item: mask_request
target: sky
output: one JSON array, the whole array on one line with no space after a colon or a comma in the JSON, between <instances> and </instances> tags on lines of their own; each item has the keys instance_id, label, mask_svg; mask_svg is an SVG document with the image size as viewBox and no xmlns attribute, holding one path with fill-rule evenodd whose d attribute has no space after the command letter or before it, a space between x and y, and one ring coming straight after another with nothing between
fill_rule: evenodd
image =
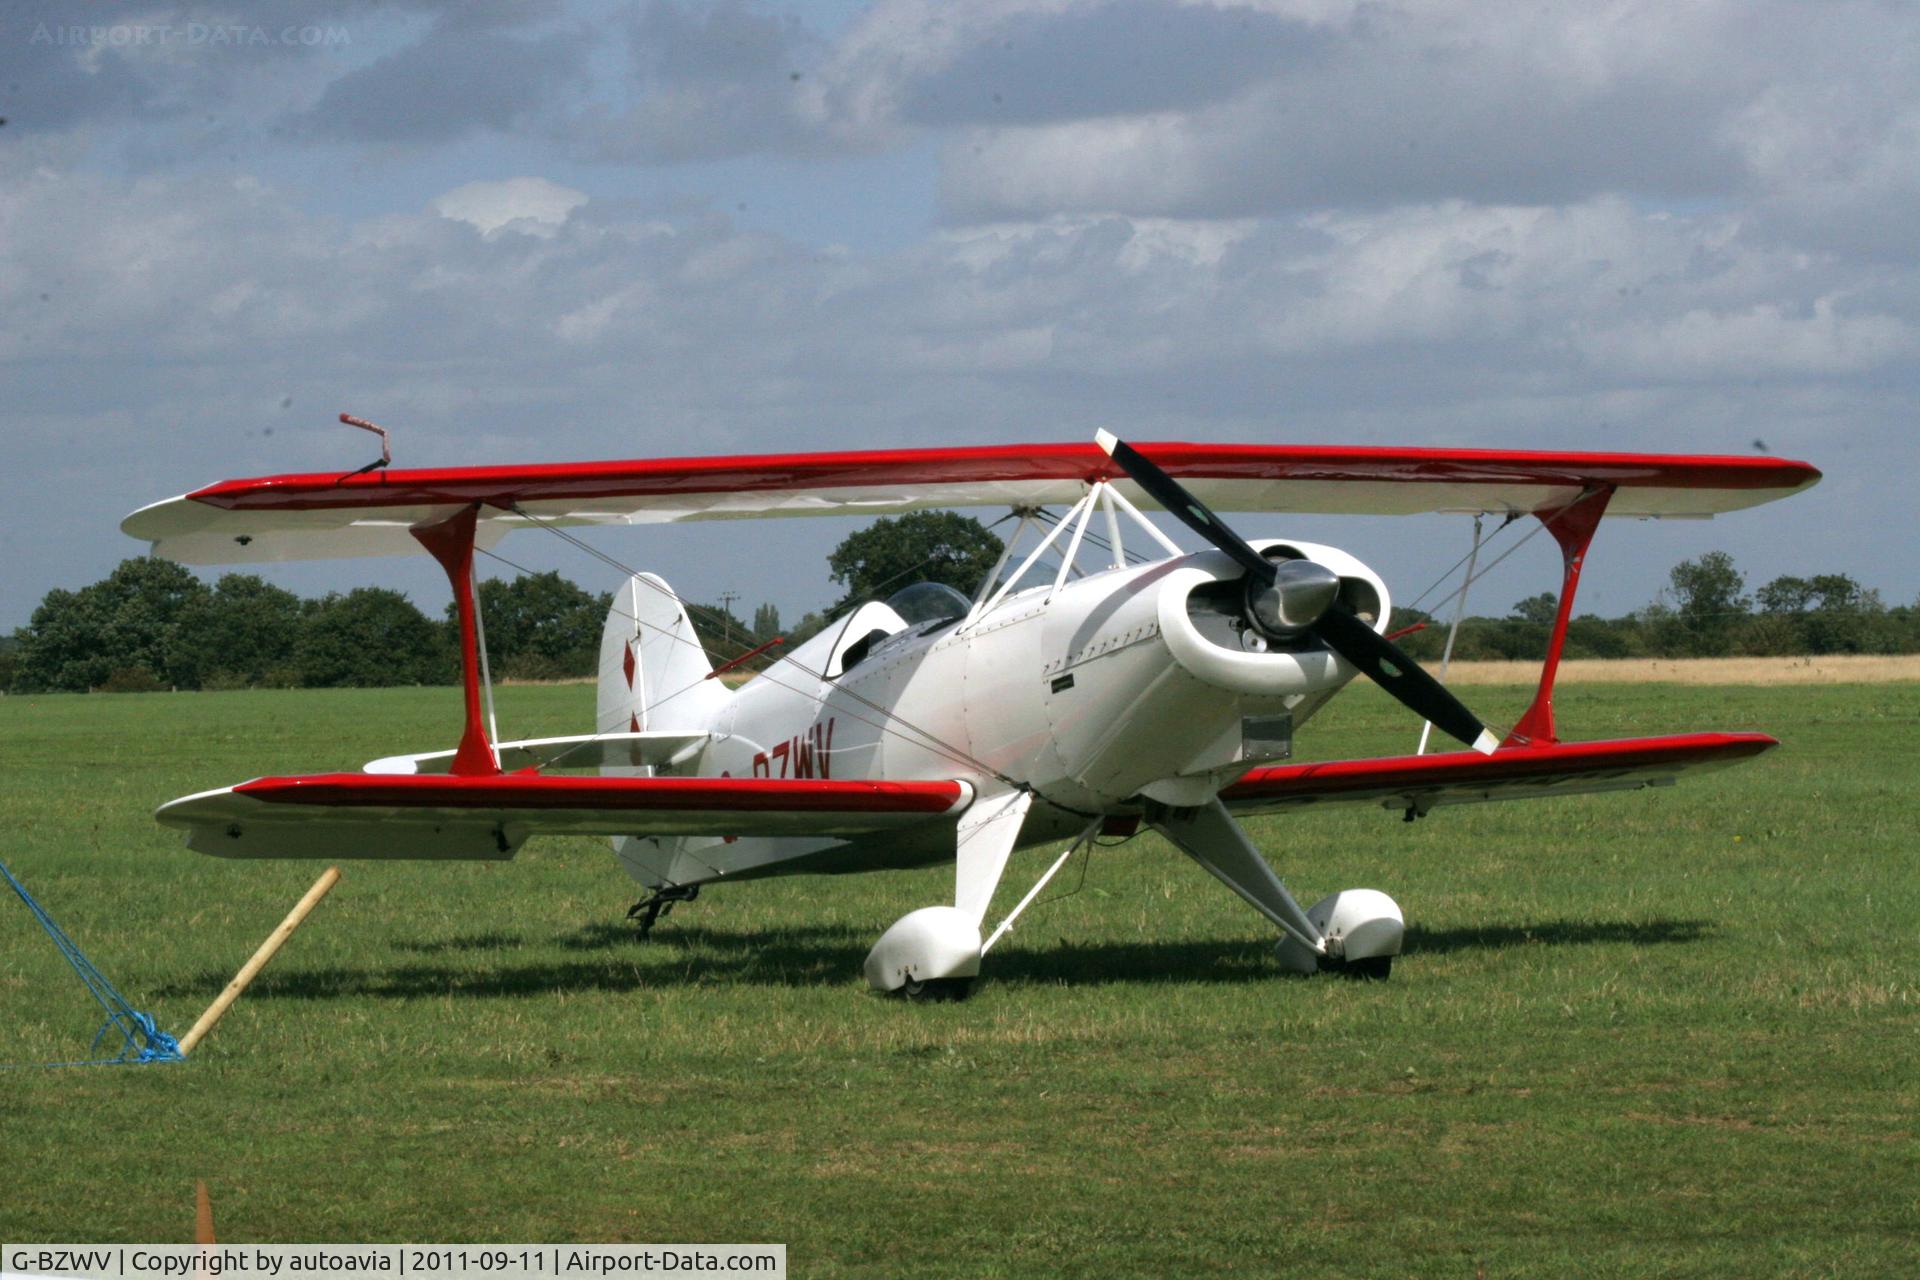
<instances>
[{"instance_id":1,"label":"sky","mask_svg":"<svg viewBox=\"0 0 1920 1280\"><path fill-rule=\"evenodd\" d=\"M1535 0L884 0L802 4L652 0L255 0L231 5L3 0L0 20L0 629L23 625L45 590L91 582L143 548L117 531L127 511L225 477L356 467L373 458L373 440L334 421L344 409L391 427L397 466L1087 439L1102 426L1125 438L1767 454L1810 460L1826 479L1790 501L1705 522L1607 522L1585 571L1581 608L1615 614L1646 604L1678 560L1724 548L1757 586L1778 575L1848 572L1895 604L1920 597L1911 483L1920 443L1920 7L1877 0ZM835 597L824 556L856 523L805 519L595 532L596 545L697 599L774 603L788 620ZM1297 536L1353 549L1411 603L1468 548L1465 517L1390 520L1259 515L1233 521L1248 536ZM437 613L446 585L427 558L274 567L267 576L304 593L389 584ZM1473 611L1495 613L1558 582L1557 553L1538 537L1476 587ZM501 554L605 591L616 574L546 534L519 533Z\"/></svg>"}]
</instances>

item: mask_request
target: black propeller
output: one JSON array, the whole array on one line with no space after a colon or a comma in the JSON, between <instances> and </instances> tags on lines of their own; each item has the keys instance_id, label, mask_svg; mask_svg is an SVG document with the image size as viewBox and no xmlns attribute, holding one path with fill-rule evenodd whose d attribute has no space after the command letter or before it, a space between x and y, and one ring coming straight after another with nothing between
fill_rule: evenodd
<instances>
[{"instance_id":1,"label":"black propeller","mask_svg":"<svg viewBox=\"0 0 1920 1280\"><path fill-rule=\"evenodd\" d=\"M1390 695L1453 737L1488 755L1498 742L1472 712L1393 643L1377 633L1338 598L1339 579L1329 568L1306 560L1272 561L1261 555L1165 471L1107 431L1099 431L1096 438L1103 449L1155 501L1247 570L1247 617L1257 630L1280 639L1309 632L1384 688Z\"/></svg>"}]
</instances>

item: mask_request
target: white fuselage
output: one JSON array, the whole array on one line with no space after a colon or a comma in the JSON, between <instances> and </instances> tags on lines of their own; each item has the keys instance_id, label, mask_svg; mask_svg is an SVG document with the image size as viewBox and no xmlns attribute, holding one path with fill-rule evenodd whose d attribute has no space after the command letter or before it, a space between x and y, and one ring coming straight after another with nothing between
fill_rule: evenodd
<instances>
[{"instance_id":1,"label":"white fuselage","mask_svg":"<svg viewBox=\"0 0 1920 1280\"><path fill-rule=\"evenodd\" d=\"M709 776L911 780L959 778L983 794L1018 786L1036 793L1018 844L1024 847L1072 835L1096 816L1138 814L1149 800L1180 807L1201 804L1248 769L1285 752L1274 726L1296 728L1357 673L1332 652L1310 641L1290 652L1250 651L1231 595L1241 571L1223 554L1207 550L1009 594L989 610L963 620L909 627L887 604L865 604L739 688L714 724L707 749L677 771ZM623 840L622 858L642 880L687 883L785 873L921 865L954 856L951 828L870 840L654 838ZM1336 548L1293 542L1286 544L1339 572L1354 607L1384 630L1388 593L1373 572Z\"/></svg>"}]
</instances>

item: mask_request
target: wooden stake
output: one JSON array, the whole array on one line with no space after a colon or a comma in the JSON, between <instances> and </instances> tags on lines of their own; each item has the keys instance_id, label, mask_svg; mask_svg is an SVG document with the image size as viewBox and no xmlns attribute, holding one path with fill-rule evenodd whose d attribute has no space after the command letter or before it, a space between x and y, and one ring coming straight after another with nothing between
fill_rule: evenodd
<instances>
[{"instance_id":1,"label":"wooden stake","mask_svg":"<svg viewBox=\"0 0 1920 1280\"><path fill-rule=\"evenodd\" d=\"M205 1181L196 1181L196 1212L195 1243L203 1245L216 1244L210 1201Z\"/></svg>"},{"instance_id":2,"label":"wooden stake","mask_svg":"<svg viewBox=\"0 0 1920 1280\"><path fill-rule=\"evenodd\" d=\"M330 867L319 878L201 1016L180 1042L180 1051L183 1057L191 1053L314 908L342 877L338 867Z\"/></svg>"}]
</instances>

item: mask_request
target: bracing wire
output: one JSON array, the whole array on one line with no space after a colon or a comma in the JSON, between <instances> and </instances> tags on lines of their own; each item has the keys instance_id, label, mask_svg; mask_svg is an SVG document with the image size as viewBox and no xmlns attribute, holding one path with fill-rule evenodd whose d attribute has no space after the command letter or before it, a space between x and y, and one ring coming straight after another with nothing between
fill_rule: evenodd
<instances>
[{"instance_id":1,"label":"bracing wire","mask_svg":"<svg viewBox=\"0 0 1920 1280\"><path fill-rule=\"evenodd\" d=\"M1414 600L1404 607L1409 610L1418 609L1427 598L1473 558L1474 550L1462 555L1428 585ZM1513 523L1519 519L1519 513L1510 511L1500 526L1480 544L1477 550L1483 551ZM1456 594L1472 585L1472 581L1481 574L1476 574L1456 590ZM1522 544L1517 543L1510 551ZM1481 517L1487 513L1477 513Z\"/></svg>"},{"instance_id":2,"label":"bracing wire","mask_svg":"<svg viewBox=\"0 0 1920 1280\"><path fill-rule=\"evenodd\" d=\"M1089 527L1082 535L1084 540L1098 549L1112 552L1112 543ZM1035 511L1036 517L1051 528L1057 526L1061 519L1041 507ZM1128 562L1135 565L1147 563L1149 558L1135 550L1123 548L1123 555Z\"/></svg>"},{"instance_id":3,"label":"bracing wire","mask_svg":"<svg viewBox=\"0 0 1920 1280\"><path fill-rule=\"evenodd\" d=\"M1497 557L1466 579L1455 593L1462 594L1476 582L1483 578L1508 557L1536 536L1564 517L1580 502L1592 495L1595 490L1586 488L1574 499L1551 513L1540 517L1535 525ZM1458 559L1431 584L1406 608L1415 610L1431 594L1466 563L1476 552L1483 552L1507 528L1522 517L1523 512L1509 511L1500 527L1472 551Z\"/></svg>"}]
</instances>

